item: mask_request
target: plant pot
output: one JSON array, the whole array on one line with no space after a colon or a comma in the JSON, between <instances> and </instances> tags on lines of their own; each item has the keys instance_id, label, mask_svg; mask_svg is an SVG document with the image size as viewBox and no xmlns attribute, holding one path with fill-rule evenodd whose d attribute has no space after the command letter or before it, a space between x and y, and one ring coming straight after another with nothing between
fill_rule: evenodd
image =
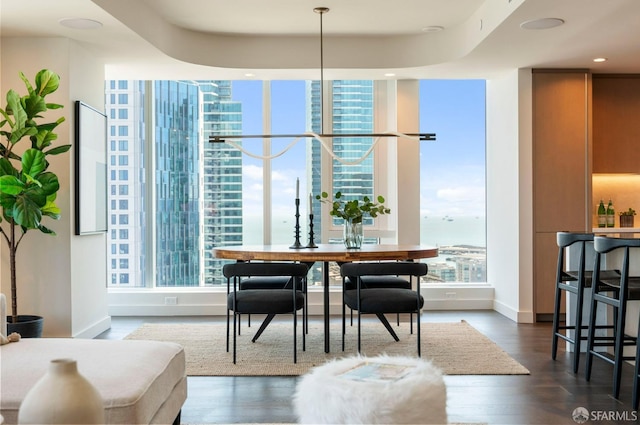
<instances>
[{"instance_id":1,"label":"plant pot","mask_svg":"<svg viewBox=\"0 0 640 425\"><path fill-rule=\"evenodd\" d=\"M632 215L621 215L620 218L620 227L634 227L634 216Z\"/></svg>"},{"instance_id":2,"label":"plant pot","mask_svg":"<svg viewBox=\"0 0 640 425\"><path fill-rule=\"evenodd\" d=\"M12 316L7 316L7 335L15 332L21 335L22 338L39 338L42 336L43 328L43 317L31 315L18 315L17 323L12 323Z\"/></svg>"},{"instance_id":3,"label":"plant pot","mask_svg":"<svg viewBox=\"0 0 640 425\"><path fill-rule=\"evenodd\" d=\"M343 241L347 249L357 249L361 248L363 237L363 232L362 221L354 222L350 220L345 220L344 225Z\"/></svg>"}]
</instances>

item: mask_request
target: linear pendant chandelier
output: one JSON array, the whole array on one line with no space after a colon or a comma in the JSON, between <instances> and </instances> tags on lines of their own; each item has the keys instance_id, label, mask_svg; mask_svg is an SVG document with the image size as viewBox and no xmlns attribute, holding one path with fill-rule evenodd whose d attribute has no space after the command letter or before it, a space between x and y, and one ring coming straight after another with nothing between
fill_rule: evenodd
<instances>
[{"instance_id":1,"label":"linear pendant chandelier","mask_svg":"<svg viewBox=\"0 0 640 425\"><path fill-rule=\"evenodd\" d=\"M209 142L216 143L226 143L241 151L248 156L259 159L272 159L281 156L291 148L299 141L304 138L315 138L333 159L345 165L355 165L360 163L366 159L373 150L380 138L387 137L393 137L404 138L416 141L435 141L436 137L435 133L404 133L393 131L378 133L339 133L341 134L307 132L298 134L273 134L251 135L223 134L214 134L209 136ZM375 138L370 148L358 159L349 161L342 159L333 152L331 143L328 141L334 138ZM260 155L252 153L243 148L241 144L233 141L239 139L274 139L276 138L295 138L292 142L279 152L271 155ZM331 10L326 7L317 7L312 10L320 15L320 95L321 93L320 126L322 132L324 129L324 76L323 15Z\"/></svg>"}]
</instances>

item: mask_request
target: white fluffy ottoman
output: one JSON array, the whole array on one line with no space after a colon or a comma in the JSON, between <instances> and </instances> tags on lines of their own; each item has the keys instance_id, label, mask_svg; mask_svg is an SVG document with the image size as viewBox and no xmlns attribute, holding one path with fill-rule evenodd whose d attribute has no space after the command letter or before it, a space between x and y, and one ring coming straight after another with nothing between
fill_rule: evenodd
<instances>
[{"instance_id":1,"label":"white fluffy ottoman","mask_svg":"<svg viewBox=\"0 0 640 425\"><path fill-rule=\"evenodd\" d=\"M333 361L315 368L301 378L298 383L294 400L294 405L299 423L318 424L447 424L446 403L446 388L440 371L428 361L417 358L392 356L364 357L357 356Z\"/></svg>"}]
</instances>

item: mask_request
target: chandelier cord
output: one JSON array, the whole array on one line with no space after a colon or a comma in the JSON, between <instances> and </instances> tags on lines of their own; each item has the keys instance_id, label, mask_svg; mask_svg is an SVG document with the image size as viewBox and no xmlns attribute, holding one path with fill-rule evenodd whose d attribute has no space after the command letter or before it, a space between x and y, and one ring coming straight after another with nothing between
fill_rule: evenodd
<instances>
[{"instance_id":1,"label":"chandelier cord","mask_svg":"<svg viewBox=\"0 0 640 425\"><path fill-rule=\"evenodd\" d=\"M323 15L330 9L326 8L316 8L313 10L320 14L320 104L321 108L320 115L320 133L324 133L324 68L324 64L323 27Z\"/></svg>"}]
</instances>

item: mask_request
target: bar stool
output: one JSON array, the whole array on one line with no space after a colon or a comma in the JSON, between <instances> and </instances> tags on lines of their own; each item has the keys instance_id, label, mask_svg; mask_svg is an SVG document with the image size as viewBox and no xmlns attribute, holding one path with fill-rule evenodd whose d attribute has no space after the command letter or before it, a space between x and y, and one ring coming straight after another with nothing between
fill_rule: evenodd
<instances>
[{"instance_id":1,"label":"bar stool","mask_svg":"<svg viewBox=\"0 0 640 425\"><path fill-rule=\"evenodd\" d=\"M634 378L633 397L634 408L638 407L638 365L637 361L640 356L640 348L637 343L637 336L625 335L625 325L627 309L627 300L640 300L640 277L629 277L631 248L640 248L640 239L626 238L616 238L597 236L594 239L594 247L596 254L594 265L594 276L600 272L600 261L602 254L606 254L619 249L623 250L623 255L621 275L618 279L601 279L609 287L608 292L603 291L598 287L594 287L591 303L590 330L589 328L586 362L586 381L590 380L593 360L594 356L614 365L613 395L616 400L619 396L623 361L636 359L636 373ZM595 350L595 332L594 327L596 320L598 302L614 307L614 321L615 337L614 350L613 355ZM625 346L636 345L636 357L624 356L623 350Z\"/></svg>"},{"instance_id":2,"label":"bar stool","mask_svg":"<svg viewBox=\"0 0 640 425\"><path fill-rule=\"evenodd\" d=\"M553 320L552 355L552 360L556 359L558 343L559 338L574 345L573 362L573 372L577 373L579 365L580 353L580 342L588 338L582 335L582 331L588 328L582 324L583 316L584 296L585 288L592 288L592 271L585 269L586 245L594 240L594 233L557 232L558 257L555 290L555 300ZM572 317L574 325L560 325L562 298L562 291L576 295L576 307ZM578 243L579 253L578 270L565 270L565 255L566 249ZM620 277L620 272L616 270L600 270L601 278L616 279ZM574 333L573 338L569 332L562 332L573 329ZM612 328L609 326L598 326L598 328ZM570 322L568 317L565 322Z\"/></svg>"}]
</instances>

